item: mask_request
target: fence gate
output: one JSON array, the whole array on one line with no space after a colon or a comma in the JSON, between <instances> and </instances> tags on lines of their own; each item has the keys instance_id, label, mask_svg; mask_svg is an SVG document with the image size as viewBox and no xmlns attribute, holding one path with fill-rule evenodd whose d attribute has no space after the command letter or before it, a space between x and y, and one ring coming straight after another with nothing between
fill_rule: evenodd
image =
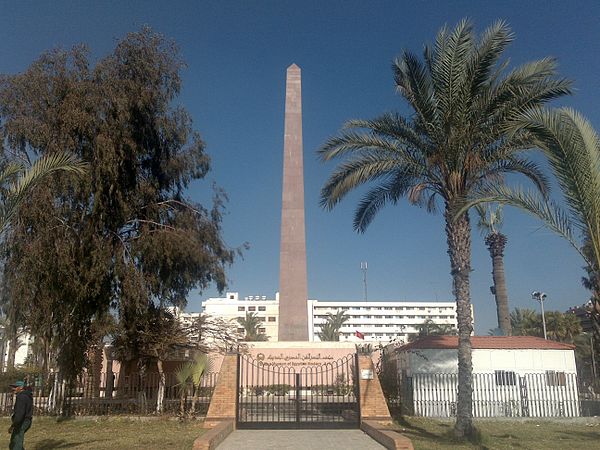
<instances>
[{"instance_id":1,"label":"fence gate","mask_svg":"<svg viewBox=\"0 0 600 450\"><path fill-rule=\"evenodd\" d=\"M333 362L308 366L297 366L275 365L256 360L252 356L239 354L238 357L237 428L358 428L360 421L357 368L358 364L357 354L352 354Z\"/></svg>"}]
</instances>

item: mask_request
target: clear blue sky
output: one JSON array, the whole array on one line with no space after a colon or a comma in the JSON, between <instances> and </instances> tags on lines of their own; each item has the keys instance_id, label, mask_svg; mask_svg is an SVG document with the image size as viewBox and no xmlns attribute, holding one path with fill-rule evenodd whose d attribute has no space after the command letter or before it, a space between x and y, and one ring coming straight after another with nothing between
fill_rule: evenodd
<instances>
[{"instance_id":1,"label":"clear blue sky","mask_svg":"<svg viewBox=\"0 0 600 450\"><path fill-rule=\"evenodd\" d=\"M451 300L451 281L442 219L406 204L383 210L363 236L352 231L352 212L361 194L353 195L331 213L318 208L319 190L334 166L318 163L315 150L349 118L369 118L390 110L408 111L395 92L390 67L392 59L405 48L418 52L445 22L452 26L465 15L473 19L479 31L497 18L507 20L518 37L508 52L513 65L549 55L558 57L562 74L575 80L576 94L561 102L582 111L600 130L600 2L551 0L537 1L268 1L110 1L0 2L0 73L22 72L43 50L87 42L95 58L106 54L114 47L115 39L146 24L177 41L188 66L184 73L184 89L180 100L191 113L213 159L213 168L208 181L195 184L188 194L196 200L204 200L213 179L229 193L230 201L224 225L225 239L233 247L248 241L252 248L229 271L230 289L243 295L274 295L278 288L278 261L285 69L294 61L302 68L303 90L306 213L309 297L324 300L360 300L362 296L361 260L369 262L369 298L373 300ZM537 307L529 297L532 290L542 290L548 293L547 309L563 309L586 302L589 293L581 287L582 262L574 250L530 218L509 209L504 230L509 239L505 261L511 307ZM472 289L477 333L484 334L496 324L495 308L491 294L491 262L482 238L474 231ZM213 289L191 295L187 310L199 310L201 299L217 294Z\"/></svg>"}]
</instances>

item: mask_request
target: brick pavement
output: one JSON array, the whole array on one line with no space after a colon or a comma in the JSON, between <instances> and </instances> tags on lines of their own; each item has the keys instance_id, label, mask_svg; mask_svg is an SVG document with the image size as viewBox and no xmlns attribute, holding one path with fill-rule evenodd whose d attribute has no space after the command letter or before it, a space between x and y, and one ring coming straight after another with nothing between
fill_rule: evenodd
<instances>
[{"instance_id":1,"label":"brick pavement","mask_svg":"<svg viewBox=\"0 0 600 450\"><path fill-rule=\"evenodd\" d=\"M380 450L385 448L360 430L331 430L235 430L216 450L276 450L291 449L314 450Z\"/></svg>"}]
</instances>

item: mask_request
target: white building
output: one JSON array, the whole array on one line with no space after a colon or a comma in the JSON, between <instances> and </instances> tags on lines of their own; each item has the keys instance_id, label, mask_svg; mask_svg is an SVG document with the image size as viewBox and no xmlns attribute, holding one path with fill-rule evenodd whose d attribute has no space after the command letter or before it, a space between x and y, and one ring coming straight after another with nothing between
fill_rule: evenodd
<instances>
[{"instance_id":1,"label":"white building","mask_svg":"<svg viewBox=\"0 0 600 450\"><path fill-rule=\"evenodd\" d=\"M334 314L339 310L343 310L349 318L341 328L340 341L356 340L356 332L361 333L367 342L389 342L393 340L407 342L409 336L418 334L420 326L428 320L437 325L456 327L456 304L452 302L407 302L391 301L387 302L341 301L329 301L309 300L309 326L311 330L311 340L319 340L318 335L321 324L325 323L328 313Z\"/></svg>"},{"instance_id":2,"label":"white building","mask_svg":"<svg viewBox=\"0 0 600 450\"><path fill-rule=\"evenodd\" d=\"M334 314L342 309L349 318L341 329L340 341L364 341L357 337L357 332L363 336L365 342L377 342L386 343L394 340L407 342L409 336L417 334L421 325L428 320L437 325L456 326L456 306L454 302L446 302L352 301L330 301L310 300L306 303L309 326L309 340L319 341L318 334L321 326L325 321L328 313ZM234 321L253 311L265 325L260 330L268 335L270 341L278 341L279 297L277 293L274 299L269 299L265 296L250 296L240 299L238 293L230 292L223 298L210 298L202 303L204 313Z\"/></svg>"},{"instance_id":3,"label":"white building","mask_svg":"<svg viewBox=\"0 0 600 450\"><path fill-rule=\"evenodd\" d=\"M203 312L211 316L223 318L237 324L237 318L244 318L247 313L255 313L262 324L258 331L266 334L269 338L269 341L276 342L278 339L278 320L279 316L278 295L273 299L269 299L265 296L250 296L240 299L238 292L228 292L224 298L211 298L202 302ZM244 330L238 323L238 331L243 334ZM182 319L185 315L190 313L182 313ZM197 315L200 313L192 313Z\"/></svg>"},{"instance_id":4,"label":"white building","mask_svg":"<svg viewBox=\"0 0 600 450\"><path fill-rule=\"evenodd\" d=\"M531 336L475 336L471 337L473 370L473 417L519 416L528 417L579 416L574 346ZM458 362L457 350L458 340L457 336L430 336L395 348L393 358L396 362L401 385L409 391L404 393L413 407L412 414L431 417L449 417L455 415L456 403ZM390 345L386 350L391 351Z\"/></svg>"}]
</instances>

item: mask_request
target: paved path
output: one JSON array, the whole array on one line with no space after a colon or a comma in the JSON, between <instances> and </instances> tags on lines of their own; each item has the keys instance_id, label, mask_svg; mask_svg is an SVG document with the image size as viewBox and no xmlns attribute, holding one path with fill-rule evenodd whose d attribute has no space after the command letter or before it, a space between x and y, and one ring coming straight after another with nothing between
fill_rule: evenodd
<instances>
[{"instance_id":1,"label":"paved path","mask_svg":"<svg viewBox=\"0 0 600 450\"><path fill-rule=\"evenodd\" d=\"M290 449L313 450L380 450L385 448L360 430L342 430L236 430L219 446L217 450L238 450L242 449L255 450L273 450Z\"/></svg>"}]
</instances>

